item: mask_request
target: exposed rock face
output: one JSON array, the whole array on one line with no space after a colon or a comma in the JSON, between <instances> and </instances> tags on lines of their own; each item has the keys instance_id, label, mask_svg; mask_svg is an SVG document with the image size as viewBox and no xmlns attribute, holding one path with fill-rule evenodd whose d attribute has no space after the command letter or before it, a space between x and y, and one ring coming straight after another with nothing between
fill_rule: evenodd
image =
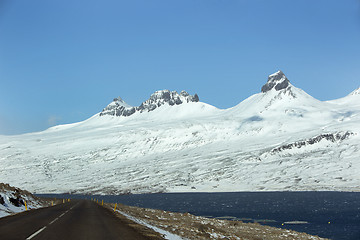
<instances>
[{"instance_id":1,"label":"exposed rock face","mask_svg":"<svg viewBox=\"0 0 360 240\"><path fill-rule=\"evenodd\" d=\"M274 89L277 91L284 89L286 89L290 84L290 82L282 71L279 71L271 75L269 75L267 83L261 87L263 88L260 90L264 93Z\"/></svg>"},{"instance_id":2,"label":"exposed rock face","mask_svg":"<svg viewBox=\"0 0 360 240\"><path fill-rule=\"evenodd\" d=\"M9 200L14 206L19 207L24 206L25 204L23 200L18 196L19 197L13 198L10 197Z\"/></svg>"},{"instance_id":3,"label":"exposed rock face","mask_svg":"<svg viewBox=\"0 0 360 240\"><path fill-rule=\"evenodd\" d=\"M161 105L167 104L171 106L175 105L179 105L185 103L194 102L198 102L199 98L197 94L191 95L185 91L181 91L181 93L174 91L164 90L160 90L162 91L157 91L151 95L149 99L145 101L138 107L133 107L127 104L120 98L115 98L113 102L108 105L100 114L100 116L106 115L119 116L130 116L136 112L140 112L140 113L145 111L149 112L154 110L158 107L163 106Z\"/></svg>"},{"instance_id":4,"label":"exposed rock face","mask_svg":"<svg viewBox=\"0 0 360 240\"><path fill-rule=\"evenodd\" d=\"M146 111L151 111L167 103L171 106L175 105L179 105L183 103L196 102L200 101L196 93L194 96L193 96L186 92L187 91L182 91L179 95L176 91L162 90L161 91L157 91L151 95L149 99L142 103L137 109L138 111L142 112L148 110Z\"/></svg>"},{"instance_id":5,"label":"exposed rock face","mask_svg":"<svg viewBox=\"0 0 360 240\"><path fill-rule=\"evenodd\" d=\"M271 152L274 153L295 148L299 148L303 147L307 145L312 145L319 142L324 139L331 142L342 141L349 138L351 136L355 134L352 132L347 131L347 132L330 133L326 134L322 134L312 138L305 140L296 142L278 147L272 150Z\"/></svg>"},{"instance_id":6,"label":"exposed rock face","mask_svg":"<svg viewBox=\"0 0 360 240\"><path fill-rule=\"evenodd\" d=\"M100 114L100 116L106 115L119 116L129 116L135 112L135 108L129 105L119 97L117 98L115 98L112 103L111 103L105 108L103 110Z\"/></svg>"}]
</instances>

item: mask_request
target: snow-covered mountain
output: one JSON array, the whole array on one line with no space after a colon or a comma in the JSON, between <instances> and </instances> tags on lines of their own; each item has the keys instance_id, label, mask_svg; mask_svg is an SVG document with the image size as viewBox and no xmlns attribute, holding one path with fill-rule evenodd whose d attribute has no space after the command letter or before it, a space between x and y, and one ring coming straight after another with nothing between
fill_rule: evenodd
<instances>
[{"instance_id":1,"label":"snow-covered mountain","mask_svg":"<svg viewBox=\"0 0 360 240\"><path fill-rule=\"evenodd\" d=\"M72 124L56 126L42 132L13 136L0 136L0 182L7 182L37 192L66 192L115 194L127 192L138 193L149 192L234 191L283 190L325 190L360 191L360 183L360 137L360 95L355 93L340 99L324 102L315 99L300 89L293 86L282 71L271 74L260 92L246 99L233 108L223 110L199 101L199 97L190 95L184 91L180 93L164 90L156 92L138 107L133 107L125 103L121 98L117 98L99 113L82 122Z\"/></svg>"},{"instance_id":2,"label":"snow-covered mountain","mask_svg":"<svg viewBox=\"0 0 360 240\"><path fill-rule=\"evenodd\" d=\"M151 95L149 99L144 102L138 107L134 107L129 105L120 98L122 97L115 98L112 103L111 103L105 108L103 110L100 114L100 116L108 115L113 116L122 116L126 117L131 115L137 112L141 113L145 111L149 112L154 110L157 108L162 106L166 104L171 106L175 105L179 105L183 103L194 102L198 102L199 100L197 93L194 96L190 95L185 91L183 91L179 94L175 91L170 92L169 90L160 90L162 91L157 91Z\"/></svg>"}]
</instances>

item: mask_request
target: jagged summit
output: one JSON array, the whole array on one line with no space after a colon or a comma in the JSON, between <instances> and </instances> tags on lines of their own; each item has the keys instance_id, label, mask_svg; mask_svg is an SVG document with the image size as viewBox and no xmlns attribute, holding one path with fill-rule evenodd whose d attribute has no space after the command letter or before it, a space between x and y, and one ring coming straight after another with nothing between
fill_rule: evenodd
<instances>
[{"instance_id":1,"label":"jagged summit","mask_svg":"<svg viewBox=\"0 0 360 240\"><path fill-rule=\"evenodd\" d=\"M120 105L125 107L126 108L131 108L132 106L128 104L119 96L119 97L113 99L113 102L110 104Z\"/></svg>"},{"instance_id":2,"label":"jagged summit","mask_svg":"<svg viewBox=\"0 0 360 240\"><path fill-rule=\"evenodd\" d=\"M199 100L197 93L193 96L188 93L182 90L180 94L175 91L163 90L159 90L161 91L157 91L151 95L149 99L144 102L138 107L140 111L142 111L146 110L151 111L158 107L165 104L166 103L170 105L170 106L177 105L184 103L193 102L198 102Z\"/></svg>"},{"instance_id":3,"label":"jagged summit","mask_svg":"<svg viewBox=\"0 0 360 240\"><path fill-rule=\"evenodd\" d=\"M103 110L100 114L100 116L106 115L117 116L130 116L136 112L140 112L140 113L145 111L149 112L154 110L158 107L163 106L161 105L167 104L171 106L175 105L179 105L185 103L194 102L198 102L199 98L197 94L191 95L185 91L181 91L180 94L175 91L163 90L159 90L152 94L148 100L144 101L141 105L137 107L133 107L124 102L120 97L114 99L112 103L111 103L105 108Z\"/></svg>"},{"instance_id":4,"label":"jagged summit","mask_svg":"<svg viewBox=\"0 0 360 240\"><path fill-rule=\"evenodd\" d=\"M134 108L128 104L120 97L116 98L114 98L112 102L106 107L103 110L100 114L100 116L107 115L118 116L125 115L123 116L128 116L132 114L132 110L130 109Z\"/></svg>"},{"instance_id":5,"label":"jagged summit","mask_svg":"<svg viewBox=\"0 0 360 240\"><path fill-rule=\"evenodd\" d=\"M286 89L290 84L290 82L282 71L279 71L275 73L268 76L268 80L266 84L262 86L261 92L265 93L273 89L274 89L277 91L284 89Z\"/></svg>"}]
</instances>

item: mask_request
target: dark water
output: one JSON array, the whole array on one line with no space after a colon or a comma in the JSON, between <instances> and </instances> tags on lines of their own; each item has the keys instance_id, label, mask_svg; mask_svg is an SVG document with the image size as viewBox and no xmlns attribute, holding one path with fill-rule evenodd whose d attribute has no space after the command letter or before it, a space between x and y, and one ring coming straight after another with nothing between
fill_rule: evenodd
<instances>
[{"instance_id":1,"label":"dark water","mask_svg":"<svg viewBox=\"0 0 360 240\"><path fill-rule=\"evenodd\" d=\"M176 212L188 212L195 215L210 217L225 217L246 222L257 222L276 227L290 229L336 240L360 240L360 193L338 192L238 192L234 193L190 193L146 194L123 195L117 196L105 196L45 194L39 196L63 198L85 198L89 199L95 197L106 202L118 203L122 203L127 205L166 210ZM303 221L308 223L300 224L296 224L284 223L291 221Z\"/></svg>"}]
</instances>

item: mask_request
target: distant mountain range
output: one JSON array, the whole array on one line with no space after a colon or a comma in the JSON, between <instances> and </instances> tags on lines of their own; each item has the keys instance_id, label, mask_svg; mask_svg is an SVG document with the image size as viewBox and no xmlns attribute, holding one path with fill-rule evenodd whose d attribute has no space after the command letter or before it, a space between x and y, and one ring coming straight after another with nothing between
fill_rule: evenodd
<instances>
[{"instance_id":1,"label":"distant mountain range","mask_svg":"<svg viewBox=\"0 0 360 240\"><path fill-rule=\"evenodd\" d=\"M234 107L227 109L220 109L200 101L198 96L187 93L165 90L157 91L139 106L135 107L129 105L119 97L115 99L99 113L82 122L56 126L42 132L0 137L0 182L5 182L39 193L63 192L115 194L123 193L176 192L271 191L325 190L348 191L360 191L360 137L360 90L358 89L343 98L330 101L319 101L300 89L293 86L283 72L279 71L269 76L260 93L251 96Z\"/></svg>"},{"instance_id":2,"label":"distant mountain range","mask_svg":"<svg viewBox=\"0 0 360 240\"><path fill-rule=\"evenodd\" d=\"M100 114L100 116L108 115L113 116L122 116L126 117L131 115L137 112L141 113L145 111L150 112L163 105L168 105L170 106L179 105L183 103L196 102L200 101L196 93L194 97L185 91L183 91L179 94L175 91L170 92L169 90L160 90L162 91L157 91L151 95L149 99L144 102L138 107L134 107L129 105L120 98L122 97L115 98L112 103L109 104Z\"/></svg>"}]
</instances>

